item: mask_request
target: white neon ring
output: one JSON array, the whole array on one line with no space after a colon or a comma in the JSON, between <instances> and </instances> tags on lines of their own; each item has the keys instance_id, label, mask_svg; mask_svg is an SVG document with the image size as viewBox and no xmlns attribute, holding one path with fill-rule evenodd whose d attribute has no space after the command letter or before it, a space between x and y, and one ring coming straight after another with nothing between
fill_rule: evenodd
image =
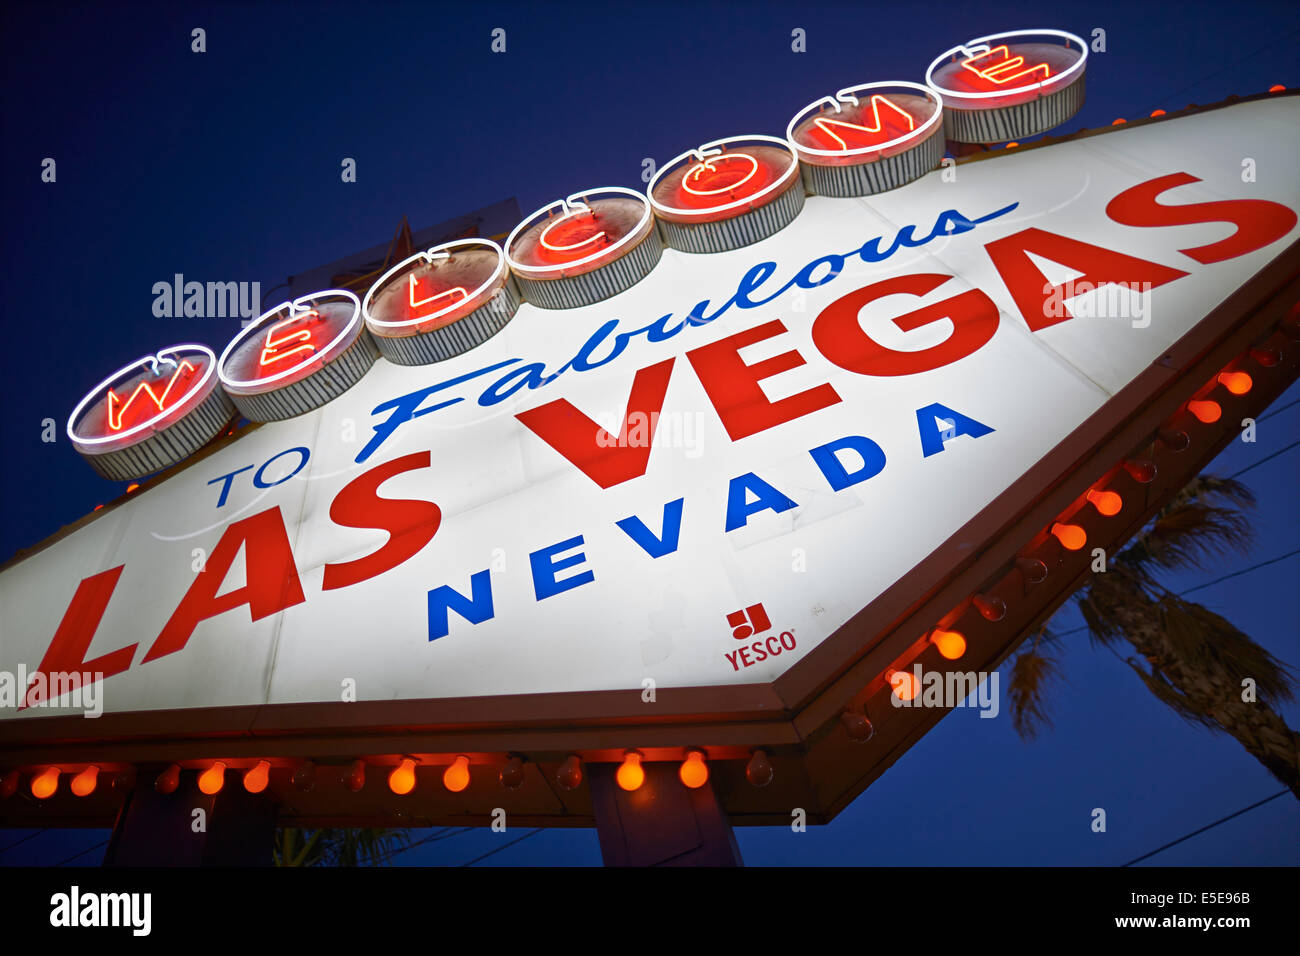
<instances>
[{"instance_id":1,"label":"white neon ring","mask_svg":"<svg viewBox=\"0 0 1300 956\"><path fill-rule=\"evenodd\" d=\"M210 379L217 365L217 359L212 350L202 345L192 343L167 348L141 358L121 368L108 377L88 393L75 408L70 416L65 430L70 440L76 445L89 446L122 441L137 433L151 428L164 417L175 414L177 409L199 394ZM73 424L92 400L103 394L104 390L125 373L137 368L145 368L163 356L180 353L186 349L202 353L207 359L207 369L202 378L177 402L169 408L161 410L149 420L122 432L96 438L79 437L74 433Z\"/></svg>"},{"instance_id":2,"label":"white neon ring","mask_svg":"<svg viewBox=\"0 0 1300 956\"><path fill-rule=\"evenodd\" d=\"M362 320L360 302L355 294L347 290L331 289L310 294L291 301L284 302L262 314L238 334L224 349L218 364L218 374L223 385L235 389L247 388L279 381L315 364L324 362L348 336L354 327ZM225 364L234 351L245 341L261 331L263 322L288 307L291 313L286 318L295 318L294 309L300 308L304 311L310 311L310 307L302 305L329 296L341 296L351 300L353 307L353 317L330 343L307 358L286 369L268 376L242 381L227 376L224 371Z\"/></svg>"},{"instance_id":3,"label":"white neon ring","mask_svg":"<svg viewBox=\"0 0 1300 956\"><path fill-rule=\"evenodd\" d=\"M795 115L787 126L786 139L789 145L796 153L829 158L842 158L880 153L913 140L919 142L928 136L928 131L942 122L944 102L938 91L931 87L906 81L885 81L849 87L837 91L834 97L827 96L807 105ZM850 103L858 92L876 89L899 89L900 87L921 93L934 102L936 109L929 119L905 135L881 144L862 147L852 150L827 150L800 144L794 138L795 128L814 110L829 102L834 105Z\"/></svg>"},{"instance_id":4,"label":"white neon ring","mask_svg":"<svg viewBox=\"0 0 1300 956\"><path fill-rule=\"evenodd\" d=\"M448 242L434 246L423 252L418 252L397 264L382 275L367 291L362 304L363 320L370 326L387 329L403 328L426 323L460 307L466 302L474 300L500 279L506 267L506 260L501 246L489 239L470 238ZM378 320L371 315L370 309L375 291L385 285L388 280L417 260L429 263L435 258L444 258L454 254L446 250L469 245L480 245L488 247L497 253L498 265L492 276L465 298L442 309L419 318L396 321Z\"/></svg>"},{"instance_id":5,"label":"white neon ring","mask_svg":"<svg viewBox=\"0 0 1300 956\"><path fill-rule=\"evenodd\" d=\"M752 195L724 204L703 209L686 209L670 206L657 201L654 197L654 190L661 179L676 168L682 161L692 158L702 162L706 157L702 154L707 150L733 143L738 144L759 142L777 145L789 151L790 147L787 141L768 135L755 134L744 136L732 136L710 142L676 156L665 164L650 181L647 188L649 201L657 212L686 217L712 216L717 213L752 205L759 199L783 188L798 175L797 157L792 155L789 167L772 183Z\"/></svg>"},{"instance_id":6,"label":"white neon ring","mask_svg":"<svg viewBox=\"0 0 1300 956\"><path fill-rule=\"evenodd\" d=\"M575 193L564 199L556 201L533 212L512 230L505 243L504 255L510 267L528 279L529 273L562 272L587 264L607 255L632 239L648 224L651 217L651 209L646 196L634 190L623 187L600 187L579 193ZM636 198L642 203L643 213L634 228L611 245L586 257L559 264L535 265L520 263L509 252L517 238L543 216L558 207L565 210L566 215L575 211L578 206L590 207L588 203L575 201L608 193L615 193Z\"/></svg>"},{"instance_id":7,"label":"white neon ring","mask_svg":"<svg viewBox=\"0 0 1300 956\"><path fill-rule=\"evenodd\" d=\"M594 242L607 235L606 231L602 230L578 242L563 246L553 244L547 241L547 235L552 229L571 218L583 215L594 215L588 207L584 209L575 209L565 215L555 219L544 228L538 238L538 243L550 251L563 253L575 250Z\"/></svg>"},{"instance_id":8,"label":"white neon ring","mask_svg":"<svg viewBox=\"0 0 1300 956\"><path fill-rule=\"evenodd\" d=\"M708 197L728 193L747 182L755 176L759 168L759 163L751 154L739 151L728 153L722 153L716 156L700 160L682 177L682 188L693 195ZM693 189L688 182L693 173L698 180L699 174L706 168L717 172L715 161L719 163L733 159L747 159L751 165L742 179L730 185L708 190Z\"/></svg>"},{"instance_id":9,"label":"white neon ring","mask_svg":"<svg viewBox=\"0 0 1300 956\"><path fill-rule=\"evenodd\" d=\"M925 80L928 87L944 96L956 99L988 99L1006 97L1048 86L1055 86L1075 72L1083 69L1088 56L1088 45L1078 36L1064 31L1049 29L1011 31L972 39L956 46L943 53L932 62L926 72ZM1065 39L1078 45L1081 55L1078 61L1060 73L1039 82L1002 90L986 92L972 92L953 90L938 85L933 78L934 71L956 53L970 56L969 47L989 41L1019 36L1052 36Z\"/></svg>"}]
</instances>

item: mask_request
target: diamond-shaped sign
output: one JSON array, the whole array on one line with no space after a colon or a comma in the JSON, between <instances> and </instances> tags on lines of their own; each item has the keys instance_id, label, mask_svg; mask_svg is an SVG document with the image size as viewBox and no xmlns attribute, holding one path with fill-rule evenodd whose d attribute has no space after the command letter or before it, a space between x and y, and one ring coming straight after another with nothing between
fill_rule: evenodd
<instances>
[{"instance_id":1,"label":"diamond-shaped sign","mask_svg":"<svg viewBox=\"0 0 1300 956\"><path fill-rule=\"evenodd\" d=\"M982 679L1088 575L1093 547L1114 548L1296 376L1300 348L1285 332L1297 293L1298 99L1285 94L980 156L868 198L809 197L791 224L749 246L700 255L667 248L644 280L600 302L564 310L523 303L499 332L461 354L420 366L377 362L356 384L312 412L246 429L5 567L0 579L9 703L0 714L3 766L225 761L230 767L318 765L444 768L467 755L468 789L420 788L410 798L422 820L486 813L509 798L513 821L589 823L590 797L545 785L572 753L586 762L618 761L633 747L651 764L701 749L733 822L788 822L791 805L828 820L951 707L997 691ZM333 785L296 795L297 821L391 822L393 793ZM512 753L527 759L523 785L504 798L496 779ZM1267 368L1249 356L1262 344L1282 357ZM1224 370L1247 373L1249 388L1222 385ZM1242 180L1241 155L1269 174ZM75 703L103 711L90 730Z\"/></svg>"}]
</instances>

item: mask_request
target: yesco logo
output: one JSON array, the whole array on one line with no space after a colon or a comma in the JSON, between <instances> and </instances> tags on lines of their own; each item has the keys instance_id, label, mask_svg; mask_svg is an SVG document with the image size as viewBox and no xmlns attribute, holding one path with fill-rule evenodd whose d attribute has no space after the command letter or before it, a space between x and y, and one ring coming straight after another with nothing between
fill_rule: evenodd
<instances>
[{"instance_id":1,"label":"yesco logo","mask_svg":"<svg viewBox=\"0 0 1300 956\"><path fill-rule=\"evenodd\" d=\"M727 622L733 628L732 635L736 640L744 640L751 636L765 632L771 628L771 622L761 602L747 608L727 615Z\"/></svg>"},{"instance_id":2,"label":"yesco logo","mask_svg":"<svg viewBox=\"0 0 1300 956\"><path fill-rule=\"evenodd\" d=\"M692 373L735 450L733 470L708 506L699 491L637 505L640 511L612 522L646 561L660 560L678 552L686 520L725 536L798 507L801 490L742 466L748 438L776 429L796 441L798 423L844 401L840 390L851 376L882 378L922 375L966 360L991 342L1004 316L988 289L959 287L954 274L911 272L879 279L845 292L822 309L810 323L811 349L789 345L787 325L773 313L717 339L664 355L629 373L621 433L635 415L654 423L670 400L669 380ZM131 632L150 642L141 657L135 642L85 660L125 565L102 570L80 582L41 662L40 672L102 672L106 677L184 650L200 622L225 615L257 621L309 600L284 515L278 505L243 516L227 526L202 567L154 636L137 626ZM659 344L730 311L767 307L790 289L819 287L840 277L849 258L882 262L904 247L924 245L939 236L962 236L1016 208L1016 203L974 219L948 209L924 238L906 225L885 250L883 237L870 238L854 251L829 253L805 265L777 290L768 285L780 267L764 261L748 270L722 306L700 302L680 319L671 314L623 332L616 318L599 327L573 358L553 372L541 363L513 358L381 403L372 413L385 416L357 460L366 460L398 428L465 398L448 391L480 376L509 368L477 398L482 406L614 362L636 336ZM982 252L1012 314L1030 335L1075 319L1073 311L1054 307L1061 285L1048 280L1038 261L1057 263L1094 288L1122 283L1155 290L1191 275L1185 269L1125 252L1122 234L1104 246L1033 226L995 237L967 251ZM380 486L395 475L434 467L427 448L373 465L342 487L323 511L337 528L314 532L337 537L341 559L324 564L316 586L321 592L350 588L388 572L424 551L447 521L460 520L431 500L383 498ZM1224 237L1177 250L1178 265L1214 276L1213 266L1269 246L1294 230L1298 215L1282 203L1254 198L1181 203L1164 195L1200 180L1176 171L1123 189L1103 207L1111 223L1138 230L1220 222L1232 229ZM942 464L951 443L982 441L1010 424L984 422L940 402L919 400L905 412L916 441L884 448L865 434L846 434L806 449L808 474L834 494L871 480L889 467L888 456ZM647 441L619 441L565 397L514 413L518 424L586 477L594 494L646 475L655 462L653 425ZM459 630L497 617L496 591L506 570L482 566L452 573L424 593L429 641L450 636L453 615ZM585 535L575 527L563 539L537 548L513 566L529 576L536 602L589 585L604 575L601 554L588 555ZM900 334L938 324L947 337L925 348L899 349L877 339L857 319L867 304L889 301ZM752 608L731 629L741 644L727 658L735 670L794 649L794 631L764 637ZM815 367L823 381L773 400L765 382L802 365ZM277 454L298 459L289 476L266 481L260 468L251 479L256 488L274 487L305 467L312 450L302 445ZM387 532L387 542L357 557L351 530ZM212 479L218 509L224 505L236 476L255 467L250 465ZM757 343L767 343L775 355L751 364L741 353ZM28 707L43 696L34 681L24 702Z\"/></svg>"},{"instance_id":3,"label":"yesco logo","mask_svg":"<svg viewBox=\"0 0 1300 956\"><path fill-rule=\"evenodd\" d=\"M726 615L727 624L732 628L732 638L742 641L756 639L723 655L735 671L752 666L770 658L775 658L786 652L795 650L797 646L793 631L789 630L763 637L772 627L771 621L762 603L758 603L741 610Z\"/></svg>"},{"instance_id":4,"label":"yesco logo","mask_svg":"<svg viewBox=\"0 0 1300 956\"><path fill-rule=\"evenodd\" d=\"M67 893L56 893L51 898L50 926L65 928L92 927L130 927L134 936L148 936L151 931L151 894L147 892L124 893L83 893L74 884Z\"/></svg>"}]
</instances>

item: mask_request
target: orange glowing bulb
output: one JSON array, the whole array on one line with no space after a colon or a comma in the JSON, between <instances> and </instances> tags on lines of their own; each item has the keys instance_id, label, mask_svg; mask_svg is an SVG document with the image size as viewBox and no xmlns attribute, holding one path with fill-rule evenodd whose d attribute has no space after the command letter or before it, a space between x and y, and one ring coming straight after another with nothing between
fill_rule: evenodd
<instances>
[{"instance_id":1,"label":"orange glowing bulb","mask_svg":"<svg viewBox=\"0 0 1300 956\"><path fill-rule=\"evenodd\" d=\"M1272 93L1281 92L1286 90L1286 86L1279 84L1275 84L1269 88L1268 92Z\"/></svg>"},{"instance_id":2,"label":"orange glowing bulb","mask_svg":"<svg viewBox=\"0 0 1300 956\"><path fill-rule=\"evenodd\" d=\"M96 787L99 768L92 764L76 775L71 782L71 790L77 797L85 797L92 793Z\"/></svg>"},{"instance_id":3,"label":"orange glowing bulb","mask_svg":"<svg viewBox=\"0 0 1300 956\"><path fill-rule=\"evenodd\" d=\"M634 791L641 787L645 779L645 772L641 764L641 754L635 751L628 751L616 773L616 781L620 788L626 791Z\"/></svg>"},{"instance_id":4,"label":"orange glowing bulb","mask_svg":"<svg viewBox=\"0 0 1300 956\"><path fill-rule=\"evenodd\" d=\"M1088 543L1088 533L1077 524L1062 524L1058 522L1052 525L1052 535L1063 547L1072 551L1077 551Z\"/></svg>"},{"instance_id":5,"label":"orange glowing bulb","mask_svg":"<svg viewBox=\"0 0 1300 956\"><path fill-rule=\"evenodd\" d=\"M415 761L410 757L402 759L398 766L391 772L388 778L389 787L394 794L403 795L410 793L414 788L416 782Z\"/></svg>"},{"instance_id":6,"label":"orange glowing bulb","mask_svg":"<svg viewBox=\"0 0 1300 956\"><path fill-rule=\"evenodd\" d=\"M469 761L467 756L459 755L443 774L443 784L449 791L457 793L466 789L470 782Z\"/></svg>"},{"instance_id":7,"label":"orange glowing bulb","mask_svg":"<svg viewBox=\"0 0 1300 956\"><path fill-rule=\"evenodd\" d=\"M260 760L256 765L245 773L243 780L244 787L250 793L259 793L266 789L269 781L269 775L270 763L265 760Z\"/></svg>"},{"instance_id":8,"label":"orange glowing bulb","mask_svg":"<svg viewBox=\"0 0 1300 956\"><path fill-rule=\"evenodd\" d=\"M1239 371L1224 372L1217 376L1217 381L1223 385L1233 395L1245 395L1251 390L1253 383L1251 376L1247 373Z\"/></svg>"},{"instance_id":9,"label":"orange glowing bulb","mask_svg":"<svg viewBox=\"0 0 1300 956\"><path fill-rule=\"evenodd\" d=\"M60 771L55 767L49 767L40 774L34 777L31 782L31 794L38 799L45 799L53 795L57 788Z\"/></svg>"},{"instance_id":10,"label":"orange glowing bulb","mask_svg":"<svg viewBox=\"0 0 1300 956\"><path fill-rule=\"evenodd\" d=\"M892 671L887 674L887 678L893 693L900 701L910 701L916 697L920 689L920 681L913 673L901 671Z\"/></svg>"},{"instance_id":11,"label":"orange glowing bulb","mask_svg":"<svg viewBox=\"0 0 1300 956\"><path fill-rule=\"evenodd\" d=\"M1114 491L1093 489L1087 493L1087 500L1092 503L1099 513L1105 516L1114 516L1122 510L1123 504L1122 497Z\"/></svg>"},{"instance_id":12,"label":"orange glowing bulb","mask_svg":"<svg viewBox=\"0 0 1300 956\"><path fill-rule=\"evenodd\" d=\"M222 761L216 761L198 777L199 790L206 795L215 795L224 787L224 773L227 765Z\"/></svg>"},{"instance_id":13,"label":"orange glowing bulb","mask_svg":"<svg viewBox=\"0 0 1300 956\"><path fill-rule=\"evenodd\" d=\"M692 750L688 753L679 770L679 778L684 785L691 789L698 789L707 783L709 775L703 752L698 750Z\"/></svg>"},{"instance_id":14,"label":"orange glowing bulb","mask_svg":"<svg viewBox=\"0 0 1300 956\"><path fill-rule=\"evenodd\" d=\"M1210 424L1218 421L1221 416L1221 409L1217 402L1207 400L1189 401L1188 409L1201 423Z\"/></svg>"},{"instance_id":15,"label":"orange glowing bulb","mask_svg":"<svg viewBox=\"0 0 1300 956\"><path fill-rule=\"evenodd\" d=\"M1162 109L1157 109L1150 113L1151 117L1156 117L1166 115L1166 111Z\"/></svg>"},{"instance_id":16,"label":"orange glowing bulb","mask_svg":"<svg viewBox=\"0 0 1300 956\"><path fill-rule=\"evenodd\" d=\"M950 630L936 629L931 635L931 641L937 648L942 657L951 660L958 660L966 651L966 638L959 632Z\"/></svg>"},{"instance_id":17,"label":"orange glowing bulb","mask_svg":"<svg viewBox=\"0 0 1300 956\"><path fill-rule=\"evenodd\" d=\"M1051 528L1051 532L1066 549L1073 551L1077 551L1083 548L1087 541L1087 535L1083 528L1077 525L1056 523Z\"/></svg>"}]
</instances>

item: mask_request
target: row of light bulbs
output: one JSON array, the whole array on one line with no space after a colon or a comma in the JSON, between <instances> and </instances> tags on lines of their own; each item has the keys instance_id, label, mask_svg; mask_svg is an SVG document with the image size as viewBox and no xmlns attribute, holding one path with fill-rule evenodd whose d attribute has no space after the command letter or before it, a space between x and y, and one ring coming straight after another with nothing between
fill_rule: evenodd
<instances>
[{"instance_id":1,"label":"row of light bulbs","mask_svg":"<svg viewBox=\"0 0 1300 956\"><path fill-rule=\"evenodd\" d=\"M1191 446L1188 431L1192 420L1208 425L1218 422L1224 410L1215 393L1220 388L1237 397L1247 395L1255 385L1252 376L1242 368L1249 361L1264 369L1276 367L1282 360L1282 350L1278 344L1265 344L1252 347L1197 391L1156 434L1156 440L1176 454ZM922 689L915 674L907 669L920 653L913 649L886 669L883 680L899 701L912 701ZM1046 530L1067 551L1078 552L1088 544L1087 530L1077 522L1077 512L1067 517L1061 516ZM932 644L943 658L956 661L964 655L967 645L965 634L953 628L935 627L929 634L925 647ZM1090 504L1102 517L1114 517L1120 513L1124 503L1120 494L1112 489L1093 487L1084 496L1085 507ZM988 621L996 622L1006 616L1006 603L999 597L977 593L961 608L972 606ZM860 742L870 739L875 733L871 720L858 710L850 709L840 716L850 738ZM1018 557L1013 568L1029 586L1040 583L1047 577L1048 567L1043 561L1030 557ZM1149 458L1128 458L1120 465L1139 484L1148 484L1156 478L1156 463ZM1294 314L1278 326L1285 338L1300 339L1300 322Z\"/></svg>"},{"instance_id":2,"label":"row of light bulbs","mask_svg":"<svg viewBox=\"0 0 1300 956\"><path fill-rule=\"evenodd\" d=\"M1219 422L1223 409L1215 394L1219 388L1236 397L1247 395L1255 385L1252 376L1241 367L1249 361L1264 369L1276 367L1283 357L1279 346L1268 344L1252 347L1204 386L1156 433L1156 440L1175 453L1190 447L1189 427L1192 420L1208 425ZM883 676L893 695L903 702L913 700L921 689L914 673L906 670L916 655L895 661ZM1087 546L1088 532L1077 522L1077 513L1054 520L1047 532L1067 551L1076 552ZM710 777L705 751L694 748L687 750L677 773L682 784L694 790L704 786ZM954 627L935 627L928 636L927 645L933 645L944 659L956 661L965 654L967 637ZM638 790L646 781L641 752L627 749L614 776L619 787L630 792ZM403 796L415 790L417 758L403 755L386 780L392 793ZM1084 501L1104 517L1115 517L1123 509L1123 499L1116 490L1094 487L1085 494ZM465 790L470 782L469 757L458 754L443 772L442 785L453 794ZM746 778L756 787L764 787L772 781L775 771L765 751L754 749L745 769ZM29 791L38 799L47 799L56 793L62 770L49 765L32 774ZM583 760L576 754L570 754L556 771L556 783L565 791L575 790L583 781ZM974 607L985 620L996 622L1006 616L1006 602L997 596L976 593L965 606ZM228 764L216 759L198 775L199 790L210 796L223 790ZM840 718L851 739L864 742L874 736L874 727L864 713L849 709ZM1014 568L1028 586L1040 583L1048 576L1048 566L1036 557L1017 557ZM74 795L85 798L96 790L101 767L92 764L75 773L69 786ZM271 763L264 759L244 771L242 784L249 793L260 793L268 787ZM498 775L503 788L515 791L524 783L524 758L512 754ZM1149 458L1129 458L1121 466L1137 483L1148 484L1156 478L1156 463ZM350 791L359 792L366 782L366 761L358 759L344 773L341 780ZM156 790L172 794L179 786L181 767L173 762L155 781ZM306 760L293 772L292 782L303 791L313 789L316 765ZM15 768L0 778L0 797L10 797L18 788L22 771ZM1300 339L1300 322L1293 316L1279 326L1287 338ZM119 772L113 779L114 787L130 787L130 776Z\"/></svg>"},{"instance_id":3,"label":"row of light bulbs","mask_svg":"<svg viewBox=\"0 0 1300 956\"><path fill-rule=\"evenodd\" d=\"M682 785L697 790L709 781L708 759L703 749L688 748L677 772ZM638 790L646 781L642 752L627 749L614 776L619 787L630 792ZM387 785L394 795L405 795L414 791L417 782L416 771L419 761L413 756L403 756L387 775ZM464 791L470 784L469 757L458 754L442 773L442 785L453 794ZM214 760L198 774L198 788L204 795L215 795L225 788L227 770L232 770L225 760ZM33 774L29 784L32 797L43 800L55 795L63 772L58 766L46 766ZM746 766L746 778L756 787L765 787L774 778L774 769L765 751L754 750ZM571 791L581 785L584 775L582 758L572 753L558 767L555 779L562 790ZM242 786L250 793L261 793L268 788L272 763L262 758L242 773ZM101 767L92 764L73 774L69 789L78 797L90 796L97 788ZM501 785L507 790L518 790L524 782L524 757L511 754L498 774ZM341 782L349 791L358 792L366 785L367 762L358 758L341 774ZM158 792L171 795L179 786L182 767L173 762L157 776L153 785ZM300 790L309 791L315 786L316 764L303 760L294 771L290 779ZM0 797L10 797L16 792L23 771L15 769L0 779ZM134 782L133 774L124 770L113 776L113 787L129 789Z\"/></svg>"}]
</instances>

